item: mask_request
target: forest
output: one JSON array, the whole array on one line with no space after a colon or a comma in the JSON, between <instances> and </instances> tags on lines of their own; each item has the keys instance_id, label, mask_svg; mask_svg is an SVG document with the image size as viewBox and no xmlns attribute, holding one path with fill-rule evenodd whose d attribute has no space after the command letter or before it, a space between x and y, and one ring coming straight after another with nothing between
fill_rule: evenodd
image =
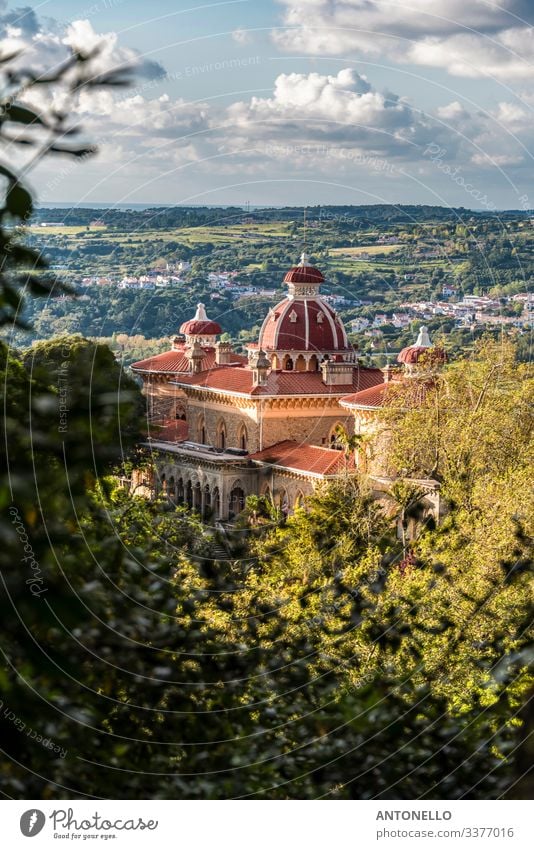
<instances>
[{"instance_id":1,"label":"forest","mask_svg":"<svg viewBox=\"0 0 534 849\"><path fill-rule=\"evenodd\" d=\"M143 398L105 346L68 336L32 347L22 356L3 348L8 411L2 522L2 708L0 716L3 793L14 798L390 798L523 798L531 791L524 767L532 753L532 661L530 542L532 532L531 379L527 366L516 363L513 347L486 343L474 357L449 364L423 405L410 406L407 398L384 409L384 424L391 433L391 460L406 475L434 473L449 507L440 527L427 523L408 551L394 531L399 516L417 515L419 493L400 479L394 489L396 511L388 513L371 497L364 476L349 475L322 487L288 519L254 496L226 537L165 496L150 502L121 487L121 474L150 461L137 446L143 421ZM68 413L61 420L62 380L67 380Z\"/></svg>"}]
</instances>

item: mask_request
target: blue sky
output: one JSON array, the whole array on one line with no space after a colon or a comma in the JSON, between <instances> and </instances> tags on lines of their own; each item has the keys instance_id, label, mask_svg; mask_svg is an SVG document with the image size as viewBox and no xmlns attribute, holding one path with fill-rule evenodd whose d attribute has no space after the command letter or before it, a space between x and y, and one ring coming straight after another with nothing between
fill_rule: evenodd
<instances>
[{"instance_id":1,"label":"blue sky","mask_svg":"<svg viewBox=\"0 0 534 849\"><path fill-rule=\"evenodd\" d=\"M288 204L397 202L454 205L485 209L534 207L534 187L532 177L534 42L533 30L534 4L528 0L501 0L499 6L484 0L285 0L276 3L251 0L216 3L125 0L54 0L26 5L0 3L4 40L22 42L34 64L55 61L71 45L87 45L103 38L107 63L136 60L140 72L131 91L81 98L75 109L88 137L97 140L101 152L90 164L44 167L35 184L43 201Z\"/></svg>"}]
</instances>

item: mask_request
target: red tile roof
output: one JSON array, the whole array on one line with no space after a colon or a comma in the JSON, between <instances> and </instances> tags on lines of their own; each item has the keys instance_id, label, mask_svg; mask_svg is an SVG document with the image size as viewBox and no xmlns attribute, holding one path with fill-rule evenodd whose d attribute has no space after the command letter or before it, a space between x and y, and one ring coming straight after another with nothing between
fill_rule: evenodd
<instances>
[{"instance_id":1,"label":"red tile roof","mask_svg":"<svg viewBox=\"0 0 534 849\"><path fill-rule=\"evenodd\" d=\"M354 369L352 382L344 385L326 386L323 382L321 372L271 371L265 384L254 387L252 369L243 367L223 367L181 377L176 382L184 386L196 386L231 393L236 392L253 396L330 395L347 394L374 386L382 382L383 378L381 370L377 368L358 367Z\"/></svg>"},{"instance_id":2,"label":"red tile roof","mask_svg":"<svg viewBox=\"0 0 534 849\"><path fill-rule=\"evenodd\" d=\"M315 446L304 443L299 443L289 440L285 440L253 454L249 455L248 459L291 470L312 473L318 475L330 475L337 474L345 468L345 457L343 452L332 449ZM353 461L349 465L354 468Z\"/></svg>"},{"instance_id":3,"label":"red tile roof","mask_svg":"<svg viewBox=\"0 0 534 849\"><path fill-rule=\"evenodd\" d=\"M149 428L148 436L151 438L160 442L180 442L186 440L188 435L188 426L187 422L183 420L170 419L160 423L152 423Z\"/></svg>"},{"instance_id":4,"label":"red tile roof","mask_svg":"<svg viewBox=\"0 0 534 849\"><path fill-rule=\"evenodd\" d=\"M404 403L411 405L418 405L423 403L428 392L433 383L432 379L414 380L408 380L400 376L394 378L390 381L339 399L341 406L349 408L354 407L374 408L378 409L386 403L390 404L394 402L396 397L395 393L399 393Z\"/></svg>"},{"instance_id":5,"label":"red tile roof","mask_svg":"<svg viewBox=\"0 0 534 849\"><path fill-rule=\"evenodd\" d=\"M390 386L390 383L382 383L342 398L340 402L342 406L352 407L353 406L360 406L377 408L382 406L385 394Z\"/></svg>"},{"instance_id":6,"label":"red tile roof","mask_svg":"<svg viewBox=\"0 0 534 849\"><path fill-rule=\"evenodd\" d=\"M134 363L130 366L134 371L160 373L181 374L190 374L190 361L186 355L184 345L184 349L174 349ZM203 369L212 369L216 368L215 355L215 348L203 348L205 355L202 363ZM247 362L247 357L234 353L233 358L236 364L242 365Z\"/></svg>"}]
</instances>

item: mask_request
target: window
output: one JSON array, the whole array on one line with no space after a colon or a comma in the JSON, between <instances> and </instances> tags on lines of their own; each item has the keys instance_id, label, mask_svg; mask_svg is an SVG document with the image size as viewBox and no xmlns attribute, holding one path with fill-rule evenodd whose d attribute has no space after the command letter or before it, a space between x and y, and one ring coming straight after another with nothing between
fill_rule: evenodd
<instances>
[{"instance_id":1,"label":"window","mask_svg":"<svg viewBox=\"0 0 534 849\"><path fill-rule=\"evenodd\" d=\"M223 450L226 448L227 440L226 428L224 422L220 421L217 427L217 448Z\"/></svg>"},{"instance_id":2,"label":"window","mask_svg":"<svg viewBox=\"0 0 534 849\"><path fill-rule=\"evenodd\" d=\"M246 427L243 423L239 428L238 437L238 445L241 450L248 450L248 436Z\"/></svg>"}]
</instances>

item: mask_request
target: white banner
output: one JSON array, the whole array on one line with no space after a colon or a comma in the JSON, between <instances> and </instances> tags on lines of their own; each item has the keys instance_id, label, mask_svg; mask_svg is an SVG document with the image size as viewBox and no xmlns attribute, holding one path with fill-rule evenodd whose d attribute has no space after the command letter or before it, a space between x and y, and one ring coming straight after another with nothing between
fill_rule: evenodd
<instances>
[{"instance_id":1,"label":"white banner","mask_svg":"<svg viewBox=\"0 0 534 849\"><path fill-rule=\"evenodd\" d=\"M326 849L334 847L345 849L367 849L371 847L395 849L424 849L493 847L529 849L534 845L531 803L526 801L457 801L453 802L351 801L74 801L50 802L49 801L5 801L0 809L2 827L1 844L8 849L32 846L36 848L70 844L127 847L154 847L158 849L292 849Z\"/></svg>"}]
</instances>

